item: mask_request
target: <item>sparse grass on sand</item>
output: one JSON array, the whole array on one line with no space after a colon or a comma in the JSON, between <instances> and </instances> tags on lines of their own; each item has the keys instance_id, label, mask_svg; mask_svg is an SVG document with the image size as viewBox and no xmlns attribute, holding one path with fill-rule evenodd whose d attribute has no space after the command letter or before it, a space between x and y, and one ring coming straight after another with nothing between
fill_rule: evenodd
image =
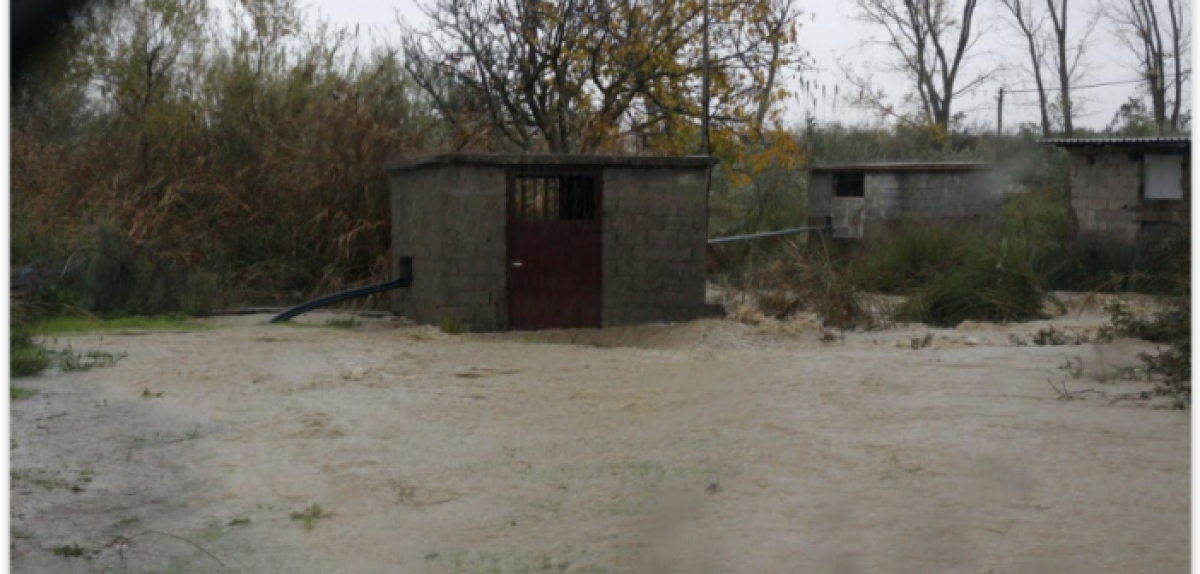
<instances>
[{"instance_id":1,"label":"sparse grass on sand","mask_svg":"<svg viewBox=\"0 0 1200 574\"><path fill-rule=\"evenodd\" d=\"M151 316L130 316L107 319L89 316L57 316L43 320L31 325L30 331L42 335L50 335L99 331L191 331L208 329L213 327L195 321L190 317L182 315L153 315Z\"/></svg>"},{"instance_id":2,"label":"sparse grass on sand","mask_svg":"<svg viewBox=\"0 0 1200 574\"><path fill-rule=\"evenodd\" d=\"M270 323L271 325L287 327L310 328L314 328L325 329L329 328L340 329L354 329L363 325L363 322L354 316L342 319L335 318L326 320L322 323L308 322L298 321L294 319L277 323Z\"/></svg>"},{"instance_id":3,"label":"sparse grass on sand","mask_svg":"<svg viewBox=\"0 0 1200 574\"><path fill-rule=\"evenodd\" d=\"M325 511L319 504L315 502L301 512L295 512L291 513L290 518L295 521L299 521L306 530L311 530L315 525L316 521L324 518L328 518L331 514Z\"/></svg>"}]
</instances>

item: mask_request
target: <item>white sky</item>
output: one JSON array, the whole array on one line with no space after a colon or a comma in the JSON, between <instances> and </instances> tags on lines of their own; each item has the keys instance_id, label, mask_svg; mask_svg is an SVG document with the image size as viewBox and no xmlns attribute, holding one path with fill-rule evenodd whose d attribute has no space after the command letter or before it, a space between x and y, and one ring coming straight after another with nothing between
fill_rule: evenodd
<instances>
[{"instance_id":1,"label":"white sky","mask_svg":"<svg viewBox=\"0 0 1200 574\"><path fill-rule=\"evenodd\" d=\"M839 61L857 63L879 61L887 52L868 43L872 35L880 33L855 19L856 8L854 0L798 0L805 13L798 43L808 52L817 69L804 73L807 79L825 87L827 97L818 97L815 106L809 97L792 99L785 104L785 116L788 122L799 122L809 113L821 122L864 123L874 121L876 116L871 110L852 107L832 95L835 84L844 95L848 85L838 66ZM1024 64L1025 58L1020 37L1004 20L997 2L981 2L976 25L986 30L977 48L975 65L985 66L1005 61L1014 69L994 79L969 96L955 102L954 110L967 112L968 122L996 127L996 96L999 88L1013 89L1033 87L1033 79L1015 68ZM368 29L378 37L393 37L400 33L396 13L415 25L424 21L413 0L309 0L307 6L336 23L361 26L364 38ZM1113 38L1107 23L1102 21L1091 37L1091 48L1085 60L1088 70L1078 85L1137 79L1132 57ZM1139 90L1137 83L1080 90L1075 95L1080 114L1075 125L1099 129L1109 123L1118 107ZM1007 131L1021 122L1038 122L1036 94L1009 94L1005 98L1004 123ZM1072 4L1071 26L1081 26L1098 4L1098 0L1075 0ZM889 94L902 95L908 86L898 77L880 74L873 79ZM793 73L790 82L797 89L799 73Z\"/></svg>"}]
</instances>

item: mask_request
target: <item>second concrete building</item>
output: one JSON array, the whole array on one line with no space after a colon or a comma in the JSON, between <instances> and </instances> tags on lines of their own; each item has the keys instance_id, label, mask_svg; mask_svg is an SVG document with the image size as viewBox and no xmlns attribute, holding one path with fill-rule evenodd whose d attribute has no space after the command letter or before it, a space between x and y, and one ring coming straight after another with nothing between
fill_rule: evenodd
<instances>
[{"instance_id":1,"label":"second concrete building","mask_svg":"<svg viewBox=\"0 0 1200 574\"><path fill-rule=\"evenodd\" d=\"M809 186L809 225L830 227L833 237L871 240L884 238L890 230L907 221L998 221L1003 203L1003 187L1000 174L984 163L880 163L814 166L811 170Z\"/></svg>"}]
</instances>

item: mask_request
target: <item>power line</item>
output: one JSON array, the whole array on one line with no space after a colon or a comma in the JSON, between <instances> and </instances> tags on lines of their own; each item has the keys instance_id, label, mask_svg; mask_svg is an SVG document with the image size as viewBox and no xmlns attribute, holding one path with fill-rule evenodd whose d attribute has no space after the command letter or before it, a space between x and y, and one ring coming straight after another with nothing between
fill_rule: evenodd
<instances>
[{"instance_id":1,"label":"power line","mask_svg":"<svg viewBox=\"0 0 1200 574\"><path fill-rule=\"evenodd\" d=\"M1020 89L1008 89L1001 87L998 92L997 105L997 134L1003 133L1003 119L1004 97L1006 93L1029 93L1038 92L1039 90L1035 88L1031 89L1026 88ZM1085 85L1071 86L1071 90L1081 90L1100 87L1138 83L1144 82L1144 79L1132 79ZM1050 87L1043 90L1045 91L1061 91L1061 88Z\"/></svg>"},{"instance_id":2,"label":"power line","mask_svg":"<svg viewBox=\"0 0 1200 574\"><path fill-rule=\"evenodd\" d=\"M1136 79L1132 80L1128 80L1108 82L1088 85L1076 86L1071 86L1071 90L1085 89L1115 85L1138 83L1143 82L1143 79ZM1039 91L1035 88L1030 89L1006 89L1005 93L1030 93ZM1044 91L1061 91L1061 88L1051 87L1047 87Z\"/></svg>"}]
</instances>

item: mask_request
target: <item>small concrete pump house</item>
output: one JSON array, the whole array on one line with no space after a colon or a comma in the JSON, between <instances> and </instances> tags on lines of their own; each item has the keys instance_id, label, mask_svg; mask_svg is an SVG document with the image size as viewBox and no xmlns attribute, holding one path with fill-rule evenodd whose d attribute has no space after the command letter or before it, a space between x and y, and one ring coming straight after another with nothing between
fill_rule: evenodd
<instances>
[{"instance_id":1,"label":"small concrete pump house","mask_svg":"<svg viewBox=\"0 0 1200 574\"><path fill-rule=\"evenodd\" d=\"M1070 186L1072 211L1077 225L1078 240L1096 249L1111 253L1127 252L1168 227L1190 222L1190 137L1152 137L1137 138L1046 139L1042 143L1066 149L1070 158Z\"/></svg>"},{"instance_id":2,"label":"small concrete pump house","mask_svg":"<svg viewBox=\"0 0 1200 574\"><path fill-rule=\"evenodd\" d=\"M713 161L706 157L667 158L560 155L441 155L392 161L385 166L390 178L393 264L400 274L412 273L412 288L393 291L393 311L415 321L454 330L484 331L598 327L644 322L692 320L703 315L705 299L705 247L707 236L706 178Z\"/></svg>"},{"instance_id":3,"label":"small concrete pump house","mask_svg":"<svg viewBox=\"0 0 1200 574\"><path fill-rule=\"evenodd\" d=\"M903 222L938 220L967 221L994 221L999 219L1003 202L1002 179L989 163L881 163L813 166L810 171L809 190L809 225L831 228L831 237L872 241L885 238L890 230Z\"/></svg>"}]
</instances>

